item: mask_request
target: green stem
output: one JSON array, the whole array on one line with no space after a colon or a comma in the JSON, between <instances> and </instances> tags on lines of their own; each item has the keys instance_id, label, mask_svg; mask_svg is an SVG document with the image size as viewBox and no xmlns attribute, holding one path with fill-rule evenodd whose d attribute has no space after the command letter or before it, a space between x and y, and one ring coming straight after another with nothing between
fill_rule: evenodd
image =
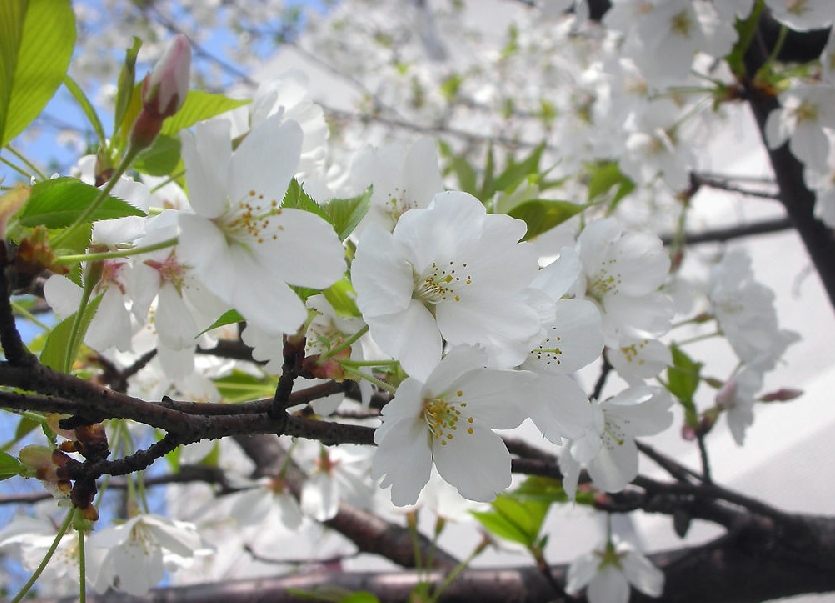
<instances>
[{"instance_id":1,"label":"green stem","mask_svg":"<svg viewBox=\"0 0 835 603\"><path fill-rule=\"evenodd\" d=\"M31 162L24 156L19 152L9 145L7 145L7 149L28 167L33 173L37 175L40 180L46 180L47 176L42 172Z\"/></svg>"},{"instance_id":2,"label":"green stem","mask_svg":"<svg viewBox=\"0 0 835 603\"><path fill-rule=\"evenodd\" d=\"M64 366L62 367L64 374L70 374L73 361L80 344L79 337L80 339L81 324L83 321L85 312L90 300L95 283L89 283L85 281L93 279L85 279L81 302L77 311L74 317L70 334L68 352L64 358Z\"/></svg>"},{"instance_id":3,"label":"green stem","mask_svg":"<svg viewBox=\"0 0 835 603\"><path fill-rule=\"evenodd\" d=\"M676 342L679 347L690 344L716 337L721 335L720 331L704 334L680 341Z\"/></svg>"},{"instance_id":4,"label":"green stem","mask_svg":"<svg viewBox=\"0 0 835 603\"><path fill-rule=\"evenodd\" d=\"M95 261L124 258L129 256L138 255L174 246L178 243L178 238L176 237L155 244L142 247L107 252L79 254L71 254L58 257L53 262L53 264L70 264L91 261Z\"/></svg>"},{"instance_id":5,"label":"green stem","mask_svg":"<svg viewBox=\"0 0 835 603\"><path fill-rule=\"evenodd\" d=\"M395 360L370 360L366 361L344 360L340 360L340 364L344 366L349 366L355 368L366 366L375 367L395 367L399 362Z\"/></svg>"},{"instance_id":6,"label":"green stem","mask_svg":"<svg viewBox=\"0 0 835 603\"><path fill-rule=\"evenodd\" d=\"M85 544L85 538L83 529L77 530L78 542L79 581L79 603L86 603L86 567Z\"/></svg>"},{"instance_id":7,"label":"green stem","mask_svg":"<svg viewBox=\"0 0 835 603\"><path fill-rule=\"evenodd\" d=\"M47 330L51 327L38 319L37 317L27 310L20 304L16 302L12 302L11 305L15 313L20 315L44 330Z\"/></svg>"},{"instance_id":8,"label":"green stem","mask_svg":"<svg viewBox=\"0 0 835 603\"><path fill-rule=\"evenodd\" d=\"M369 331L369 325L364 325L358 332L351 336L338 346L330 350L321 357L327 358L335 355L350 346L355 342L361 337Z\"/></svg>"},{"instance_id":9,"label":"green stem","mask_svg":"<svg viewBox=\"0 0 835 603\"><path fill-rule=\"evenodd\" d=\"M11 603L19 603L27 594L43 572L49 562L53 556L59 545L62 538L71 524L75 511L74 509L69 511L65 520L59 529L53 542L47 552L44 558L18 594L12 599Z\"/></svg>"},{"instance_id":10,"label":"green stem","mask_svg":"<svg viewBox=\"0 0 835 603\"><path fill-rule=\"evenodd\" d=\"M20 167L14 164L4 157L0 156L0 162L6 165L11 169L15 171L22 176L28 181L30 179L31 175L26 172Z\"/></svg>"},{"instance_id":11,"label":"green stem","mask_svg":"<svg viewBox=\"0 0 835 603\"><path fill-rule=\"evenodd\" d=\"M393 386L379 379L348 366L343 366L344 371L348 374L360 379L364 379L375 385L383 390L393 394L396 393L396 388Z\"/></svg>"},{"instance_id":12,"label":"green stem","mask_svg":"<svg viewBox=\"0 0 835 603\"><path fill-rule=\"evenodd\" d=\"M51 246L54 250L60 248L61 243L70 238L82 225L91 221L90 219L105 201L110 193L123 175L127 170L140 151L134 147L130 147L111 177L104 187L100 189L98 195L78 217L73 223L51 242Z\"/></svg>"}]
</instances>

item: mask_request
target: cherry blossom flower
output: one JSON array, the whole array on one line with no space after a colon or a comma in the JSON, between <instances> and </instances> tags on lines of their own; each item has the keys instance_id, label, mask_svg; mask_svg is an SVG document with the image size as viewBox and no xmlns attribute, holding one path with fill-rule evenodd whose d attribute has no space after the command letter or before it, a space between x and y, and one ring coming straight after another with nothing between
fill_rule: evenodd
<instances>
[{"instance_id":1,"label":"cherry blossom flower","mask_svg":"<svg viewBox=\"0 0 835 603\"><path fill-rule=\"evenodd\" d=\"M229 136L229 121L218 120L196 124L194 133L182 132L182 148L191 203L197 213L181 214L179 255L184 263L191 266L208 290L239 311L244 318L273 335L295 332L306 318L305 306L288 284L321 289L329 286L343 275L345 264L342 245L332 227L313 213L280 207L290 179L297 169L302 141L302 130L296 122L288 121L280 125L281 115L275 114L253 129L233 153Z\"/></svg>"},{"instance_id":2,"label":"cherry blossom flower","mask_svg":"<svg viewBox=\"0 0 835 603\"><path fill-rule=\"evenodd\" d=\"M566 584L566 592L576 596L584 587L588 589L586 595L589 603L627 603L629 599L630 585L640 591L652 597L658 597L662 594L664 581L663 573L644 556L627 543L615 539L606 542L600 547L580 556L569 567Z\"/></svg>"},{"instance_id":3,"label":"cherry blossom flower","mask_svg":"<svg viewBox=\"0 0 835 603\"><path fill-rule=\"evenodd\" d=\"M520 368L536 373L536 393L524 408L546 438L555 443L561 443L562 438L580 437L592 420L592 410L586 395L570 375L598 358L603 348L600 314L594 304L588 300L563 298L579 276L580 270L579 257L574 249L565 247L557 260L541 270L532 285L551 299L555 309L555 319L547 321L546 336L530 353Z\"/></svg>"},{"instance_id":4,"label":"cherry blossom flower","mask_svg":"<svg viewBox=\"0 0 835 603\"><path fill-rule=\"evenodd\" d=\"M367 147L355 155L350 170L350 181L355 190L361 191L372 185L373 189L370 208L356 232L360 234L365 226L370 223L378 224L390 232L393 230L400 216L410 209L427 207L436 194L443 191L437 151L437 144L434 139L426 137L418 140L408 147L401 143L390 143L378 149Z\"/></svg>"},{"instance_id":5,"label":"cherry blossom flower","mask_svg":"<svg viewBox=\"0 0 835 603\"><path fill-rule=\"evenodd\" d=\"M303 485L301 495L301 510L318 521L326 521L336 515L340 502L344 501L358 508L367 508L372 498L373 490L367 479L372 454L372 450L366 447L350 445L329 447L321 447L318 458L314 465L314 470Z\"/></svg>"},{"instance_id":6,"label":"cherry blossom flower","mask_svg":"<svg viewBox=\"0 0 835 603\"><path fill-rule=\"evenodd\" d=\"M780 147L788 141L791 152L807 166L823 173L828 170L829 144L825 129L835 129L835 106L832 102L835 87L827 84L814 84L798 83L779 95L780 107L769 114L766 125L766 139L769 147L773 149Z\"/></svg>"},{"instance_id":7,"label":"cherry blossom flower","mask_svg":"<svg viewBox=\"0 0 835 603\"><path fill-rule=\"evenodd\" d=\"M392 234L377 225L370 225L360 238L351 272L359 309L370 328L371 336L384 352L397 359L411 376L425 379L441 358L443 338L452 345L467 344L485 346L492 366L509 367L518 365L538 342L541 329L539 313L534 304L529 286L539 270L533 246L518 242L525 232L525 223L502 214L487 214L482 204L472 196L459 191L437 194L428 209L413 209L403 214Z\"/></svg>"},{"instance_id":8,"label":"cherry blossom flower","mask_svg":"<svg viewBox=\"0 0 835 603\"><path fill-rule=\"evenodd\" d=\"M125 522L94 533L89 537L87 545L92 549L102 549L106 551L100 559L100 564L87 576L96 592L104 592L111 587L136 596L144 595L161 581L167 569L186 567L195 556L208 553L194 525L157 515L141 514Z\"/></svg>"},{"instance_id":9,"label":"cherry blossom flower","mask_svg":"<svg viewBox=\"0 0 835 603\"><path fill-rule=\"evenodd\" d=\"M582 265L582 273L575 289L596 303L602 314L602 325L606 346L618 347L622 338L638 339L655 338L667 331L674 312L672 301L667 295L659 291L667 279L670 262L659 237L635 232L623 233L614 219L603 219L590 223L578 237L577 247Z\"/></svg>"},{"instance_id":10,"label":"cherry blossom flower","mask_svg":"<svg viewBox=\"0 0 835 603\"><path fill-rule=\"evenodd\" d=\"M753 424L755 396L763 386L763 376L761 371L751 366L742 366L725 384L716 395L716 403L726 414L728 426L735 441L739 446L743 446L746 430Z\"/></svg>"},{"instance_id":11,"label":"cherry blossom flower","mask_svg":"<svg viewBox=\"0 0 835 603\"><path fill-rule=\"evenodd\" d=\"M779 328L774 302L774 292L755 279L750 258L743 248L735 248L726 253L721 262L711 269L708 282L708 294L712 310L718 321L722 332L741 361L769 371L782 356L788 346L799 339L795 332Z\"/></svg>"},{"instance_id":12,"label":"cherry blossom flower","mask_svg":"<svg viewBox=\"0 0 835 603\"><path fill-rule=\"evenodd\" d=\"M797 31L806 31L814 29L825 29L832 25L835 20L835 6L829 0L765 0L765 4L769 9L774 19Z\"/></svg>"},{"instance_id":13,"label":"cherry blossom flower","mask_svg":"<svg viewBox=\"0 0 835 603\"><path fill-rule=\"evenodd\" d=\"M486 369L487 356L484 351L468 346L459 346L452 349L424 381L411 377L401 383L394 398L382 410L383 423L375 433L375 443L379 445L372 462L372 477L382 478L381 487L391 486L391 501L398 506L413 504L428 481L433 463L442 478L457 489L462 496L471 500L488 502L511 483L510 456L502 440L492 429L517 427L524 417L515 401L525 399L531 387L531 376L526 372Z\"/></svg>"},{"instance_id":14,"label":"cherry blossom flower","mask_svg":"<svg viewBox=\"0 0 835 603\"><path fill-rule=\"evenodd\" d=\"M592 402L593 420L582 436L571 440L562 450L559 456L559 463L564 476L563 486L572 499L576 493L580 469L586 467L596 487L607 492L621 491L638 474L638 453L634 437L653 435L666 429L672 424L673 416L669 410L672 404L672 398L666 390L641 386L628 389L603 402Z\"/></svg>"}]
</instances>

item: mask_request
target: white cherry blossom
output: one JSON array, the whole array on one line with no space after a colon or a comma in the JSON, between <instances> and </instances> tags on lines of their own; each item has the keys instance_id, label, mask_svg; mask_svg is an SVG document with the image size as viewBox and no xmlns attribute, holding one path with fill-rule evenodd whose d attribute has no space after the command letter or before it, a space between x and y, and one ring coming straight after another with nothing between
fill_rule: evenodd
<instances>
[{"instance_id":1,"label":"white cherry blossom","mask_svg":"<svg viewBox=\"0 0 835 603\"><path fill-rule=\"evenodd\" d=\"M673 400L666 390L641 386L628 389L605 401L591 403L594 415L592 423L581 437L572 439L562 450L559 456L559 463L564 476L563 486L572 499L576 493L580 469L586 467L595 487L608 492L621 491L638 474L638 453L634 437L653 435L666 429L672 424L673 416L670 410Z\"/></svg>"},{"instance_id":2,"label":"white cherry blossom","mask_svg":"<svg viewBox=\"0 0 835 603\"><path fill-rule=\"evenodd\" d=\"M457 489L467 499L486 502L511 484L510 455L500 437L492 429L517 427L524 417L517 401L525 399L530 390L531 376L525 372L486 369L487 355L481 350L468 346L458 346L451 351L424 380L409 378L401 383L394 398L382 410L383 423L375 433L375 442L379 445L372 462L372 477L382 478L381 487L391 486L392 503L399 506L414 504L429 479L433 463L442 478Z\"/></svg>"},{"instance_id":3,"label":"white cherry blossom","mask_svg":"<svg viewBox=\"0 0 835 603\"><path fill-rule=\"evenodd\" d=\"M398 360L411 376L424 380L441 358L443 339L452 345L467 344L484 346L492 366L509 367L518 365L538 342L541 329L540 316L529 287L538 270L536 255L532 246L518 242L527 228L523 222L502 214L487 214L483 205L472 196L461 192L448 192L437 195L428 209L412 209L402 215L392 234L377 225L370 225L360 238L351 271L358 306L370 328L370 334L382 350Z\"/></svg>"},{"instance_id":4,"label":"white cherry blossom","mask_svg":"<svg viewBox=\"0 0 835 603\"><path fill-rule=\"evenodd\" d=\"M273 335L296 332L306 317L304 305L288 284L325 289L342 276L345 266L342 246L332 227L313 213L280 207L290 179L297 169L302 141L302 130L294 120L281 123L282 114L275 114L253 128L233 154L228 121L218 120L196 124L194 133L181 133L182 149L191 203L197 213L181 215L179 254L183 262L191 267L210 292L239 311L244 318Z\"/></svg>"},{"instance_id":5,"label":"white cherry blossom","mask_svg":"<svg viewBox=\"0 0 835 603\"><path fill-rule=\"evenodd\" d=\"M664 582L664 574L643 555L627 543L614 539L603 543L599 547L580 556L570 565L567 576L566 592L576 596L582 589L587 587L586 595L589 603L628 603L631 586L652 597L658 597L662 594Z\"/></svg>"}]
</instances>

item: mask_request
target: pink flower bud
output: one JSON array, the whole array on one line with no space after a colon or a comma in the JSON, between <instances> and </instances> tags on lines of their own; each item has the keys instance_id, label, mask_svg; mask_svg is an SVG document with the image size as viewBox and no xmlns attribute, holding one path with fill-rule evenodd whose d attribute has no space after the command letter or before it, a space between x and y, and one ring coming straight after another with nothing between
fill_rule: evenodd
<instances>
[{"instance_id":1,"label":"pink flower bud","mask_svg":"<svg viewBox=\"0 0 835 603\"><path fill-rule=\"evenodd\" d=\"M781 388L777 390L763 395L760 400L764 402L783 402L790 401L799 397L804 393L802 389L788 388Z\"/></svg>"},{"instance_id":2,"label":"pink flower bud","mask_svg":"<svg viewBox=\"0 0 835 603\"><path fill-rule=\"evenodd\" d=\"M152 70L143 80L141 94L144 110L153 117L163 119L174 115L183 105L189 88L191 53L191 46L186 36L181 34L176 36Z\"/></svg>"}]
</instances>

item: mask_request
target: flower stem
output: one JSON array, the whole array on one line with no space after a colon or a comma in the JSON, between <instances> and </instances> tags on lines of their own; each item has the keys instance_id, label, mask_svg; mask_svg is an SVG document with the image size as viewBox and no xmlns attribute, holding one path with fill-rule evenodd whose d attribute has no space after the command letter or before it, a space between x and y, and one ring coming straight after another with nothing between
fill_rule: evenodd
<instances>
[{"instance_id":1,"label":"flower stem","mask_svg":"<svg viewBox=\"0 0 835 603\"><path fill-rule=\"evenodd\" d=\"M95 198L81 214L76 219L76 220L51 242L51 246L54 250L60 248L61 243L70 238L78 230L80 226L89 222L91 218L104 202L110 193L141 150L132 146L128 150L111 177Z\"/></svg>"},{"instance_id":2,"label":"flower stem","mask_svg":"<svg viewBox=\"0 0 835 603\"><path fill-rule=\"evenodd\" d=\"M79 578L79 603L86 603L86 567L85 544L85 537L83 529L77 529L78 545Z\"/></svg>"},{"instance_id":3,"label":"flower stem","mask_svg":"<svg viewBox=\"0 0 835 603\"><path fill-rule=\"evenodd\" d=\"M23 155L12 147L9 144L6 148L17 158L22 162L41 180L46 180L47 176L42 172L31 162Z\"/></svg>"},{"instance_id":4,"label":"flower stem","mask_svg":"<svg viewBox=\"0 0 835 603\"><path fill-rule=\"evenodd\" d=\"M151 245L116 251L96 253L80 254L73 254L57 257L52 264L69 264L78 263L86 261L98 261L110 259L115 259L138 255L175 246L178 242L178 238L176 237Z\"/></svg>"},{"instance_id":5,"label":"flower stem","mask_svg":"<svg viewBox=\"0 0 835 603\"><path fill-rule=\"evenodd\" d=\"M40 564L18 594L12 599L11 603L19 603L27 594L38 579L50 561L58 547L62 538L71 524L76 509L72 509L68 513L66 518L60 527L54 540Z\"/></svg>"},{"instance_id":6,"label":"flower stem","mask_svg":"<svg viewBox=\"0 0 835 603\"><path fill-rule=\"evenodd\" d=\"M345 372L359 379L365 379L383 390L393 394L396 393L396 388L393 386L375 377L364 373L349 366L343 366Z\"/></svg>"},{"instance_id":7,"label":"flower stem","mask_svg":"<svg viewBox=\"0 0 835 603\"><path fill-rule=\"evenodd\" d=\"M368 325L364 325L361 329L341 343L340 345L323 354L322 358L327 358L335 355L350 346L365 334L367 333L369 329Z\"/></svg>"}]
</instances>

